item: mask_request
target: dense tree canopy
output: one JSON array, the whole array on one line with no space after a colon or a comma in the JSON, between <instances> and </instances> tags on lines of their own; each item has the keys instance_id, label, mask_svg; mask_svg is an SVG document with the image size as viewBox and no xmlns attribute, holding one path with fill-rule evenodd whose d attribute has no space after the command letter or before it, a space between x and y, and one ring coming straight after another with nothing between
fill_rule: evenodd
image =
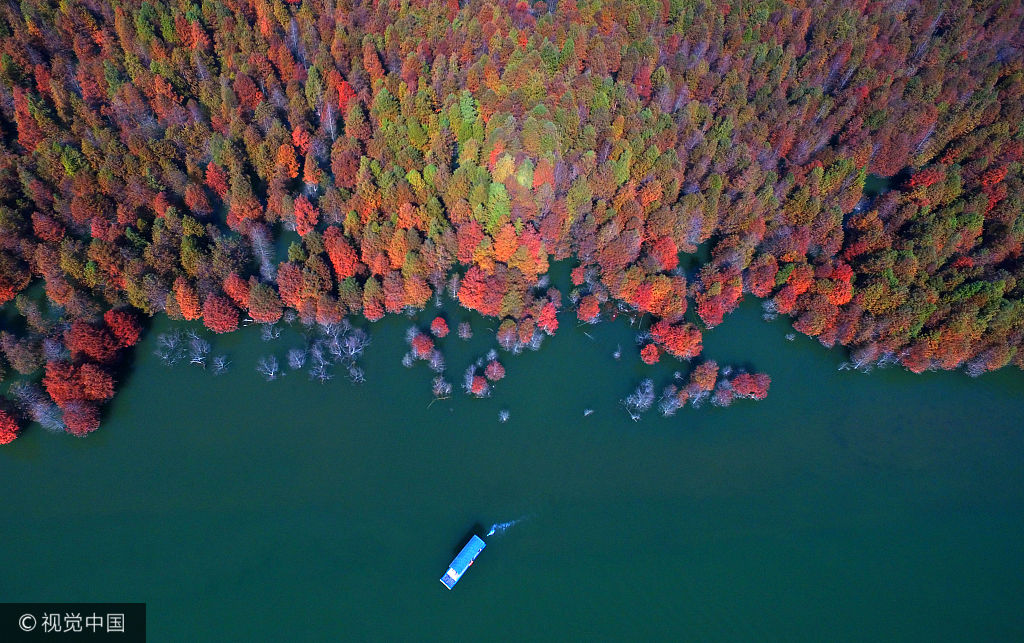
<instances>
[{"instance_id":1,"label":"dense tree canopy","mask_svg":"<svg viewBox=\"0 0 1024 643\"><path fill-rule=\"evenodd\" d=\"M63 2L27 0L0 8L0 303L26 320L0 337L5 365L28 375L45 367L45 389L63 409L68 430L83 435L99 424L97 404L114 393L103 375L142 331L136 314L200 321L215 332L230 332L246 319L272 324L290 307L306 323L335 323L347 314L371 319L422 306L445 290L466 307L501 320L514 343L557 330L561 295L543 280L551 260L571 260L577 318L590 323L617 309L654 319L644 358L693 358L701 351L701 330L721 323L747 293L766 300L767 313L791 315L797 331L849 348L854 365L897 362L914 371L964 368L973 375L1024 361L1024 199L1024 76L1020 2L948 2L623 0L355 2L351 0L147 0ZM757 398L768 383L744 377L729 390ZM273 241L288 230L298 232L286 257L275 257ZM703 265L679 261L703 243L710 253ZM28 295L34 283L45 298L46 316ZM478 375L469 388L483 394L487 380ZM864 191L881 176L890 189Z\"/></svg>"}]
</instances>

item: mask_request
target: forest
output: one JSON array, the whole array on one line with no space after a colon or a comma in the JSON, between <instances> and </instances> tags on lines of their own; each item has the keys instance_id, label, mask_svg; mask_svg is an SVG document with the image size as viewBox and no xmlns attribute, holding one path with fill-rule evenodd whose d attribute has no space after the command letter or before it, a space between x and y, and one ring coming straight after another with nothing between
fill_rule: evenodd
<instances>
[{"instance_id":1,"label":"forest","mask_svg":"<svg viewBox=\"0 0 1024 643\"><path fill-rule=\"evenodd\" d=\"M796 331L848 349L854 367L894 364L910 370L959 369L974 377L1005 366L1024 367L1024 212L1021 165L1024 154L1024 10L1020 1L743 0L443 1L263 0L24 0L0 5L0 374L9 386L0 407L0 443L10 442L32 421L84 435L99 427L101 406L114 396L121 364L154 315L199 322L215 334L295 316L298 324L328 326L420 309L442 294L495 321L498 345L513 350L556 332L561 322L592 323L624 313L646 321L648 338L636 357L650 364L664 358L695 362L680 399L714 388L718 364L700 360L703 332L720 324L745 296L760 299L767 316L788 315ZM766 375L737 374L727 395L764 397ZM554 260L571 262L571 290L563 295L544 278ZM417 358L428 359L444 319L410 338ZM472 391L505 374L492 359L467 382Z\"/></svg>"}]
</instances>

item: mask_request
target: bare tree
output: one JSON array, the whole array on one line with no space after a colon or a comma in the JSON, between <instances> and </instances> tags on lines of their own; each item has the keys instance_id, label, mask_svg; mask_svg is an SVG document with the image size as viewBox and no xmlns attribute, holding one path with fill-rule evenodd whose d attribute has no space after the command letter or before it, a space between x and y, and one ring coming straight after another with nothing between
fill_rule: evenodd
<instances>
[{"instance_id":1,"label":"bare tree","mask_svg":"<svg viewBox=\"0 0 1024 643\"><path fill-rule=\"evenodd\" d=\"M288 351L287 357L289 368L293 370L299 370L303 368L306 362L307 352L306 350L299 348L293 348Z\"/></svg>"},{"instance_id":2,"label":"bare tree","mask_svg":"<svg viewBox=\"0 0 1024 643\"><path fill-rule=\"evenodd\" d=\"M365 382L365 375L363 369L355 365L349 366L348 372L349 378L353 383L358 384Z\"/></svg>"},{"instance_id":3,"label":"bare tree","mask_svg":"<svg viewBox=\"0 0 1024 643\"><path fill-rule=\"evenodd\" d=\"M273 281L276 277L276 268L274 262L275 255L273 246L270 241L268 233L265 227L261 225L254 225L250 232L250 241L253 253L260 265L260 272L261 276L264 281Z\"/></svg>"},{"instance_id":4,"label":"bare tree","mask_svg":"<svg viewBox=\"0 0 1024 643\"><path fill-rule=\"evenodd\" d=\"M262 324L261 333L261 339L264 341L271 341L278 338L281 333L281 329L275 324Z\"/></svg>"},{"instance_id":5,"label":"bare tree","mask_svg":"<svg viewBox=\"0 0 1024 643\"><path fill-rule=\"evenodd\" d=\"M316 380L323 383L333 379L333 375L326 364L316 364L310 367L309 374L310 379Z\"/></svg>"},{"instance_id":6,"label":"bare tree","mask_svg":"<svg viewBox=\"0 0 1024 643\"><path fill-rule=\"evenodd\" d=\"M62 431L66 428L63 421L61 411L36 384L24 382L17 382L10 386L9 392L26 414L34 421L38 423L46 430L56 432Z\"/></svg>"},{"instance_id":7,"label":"bare tree","mask_svg":"<svg viewBox=\"0 0 1024 643\"><path fill-rule=\"evenodd\" d=\"M278 359L272 355L261 357L257 363L256 370L269 381L275 380L280 374Z\"/></svg>"},{"instance_id":8,"label":"bare tree","mask_svg":"<svg viewBox=\"0 0 1024 643\"><path fill-rule=\"evenodd\" d=\"M342 343L342 351L344 355L354 360L358 358L370 343L370 338L364 330L357 328L351 331L344 339Z\"/></svg>"},{"instance_id":9,"label":"bare tree","mask_svg":"<svg viewBox=\"0 0 1024 643\"><path fill-rule=\"evenodd\" d=\"M321 104L319 116L321 123L333 142L337 138L337 125L332 102L328 100L324 100Z\"/></svg>"},{"instance_id":10,"label":"bare tree","mask_svg":"<svg viewBox=\"0 0 1024 643\"><path fill-rule=\"evenodd\" d=\"M226 355L218 355L211 360L211 370L214 375L219 375L227 372L229 368L230 364Z\"/></svg>"},{"instance_id":11,"label":"bare tree","mask_svg":"<svg viewBox=\"0 0 1024 643\"><path fill-rule=\"evenodd\" d=\"M680 407L678 396L678 387L671 385L666 386L659 402L659 409L664 417L674 416L677 411Z\"/></svg>"},{"instance_id":12,"label":"bare tree","mask_svg":"<svg viewBox=\"0 0 1024 643\"><path fill-rule=\"evenodd\" d=\"M69 358L70 354L64 342L54 337L47 337L43 339L42 345L44 358L48 361L55 361Z\"/></svg>"},{"instance_id":13,"label":"bare tree","mask_svg":"<svg viewBox=\"0 0 1024 643\"><path fill-rule=\"evenodd\" d=\"M208 355L211 349L210 343L198 335L194 330L190 330L187 334L189 346L189 353L190 363L198 365L205 368Z\"/></svg>"},{"instance_id":14,"label":"bare tree","mask_svg":"<svg viewBox=\"0 0 1024 643\"><path fill-rule=\"evenodd\" d=\"M162 333L157 336L157 347L154 353L165 363L172 366L182 359L185 354L185 349L181 332L176 330L168 333Z\"/></svg>"},{"instance_id":15,"label":"bare tree","mask_svg":"<svg viewBox=\"0 0 1024 643\"><path fill-rule=\"evenodd\" d=\"M624 400L624 404L631 417L634 421L638 421L641 415L650 409L655 400L654 386L652 379L646 378L638 385L637 389Z\"/></svg>"},{"instance_id":16,"label":"bare tree","mask_svg":"<svg viewBox=\"0 0 1024 643\"><path fill-rule=\"evenodd\" d=\"M446 367L444 357L440 350L434 349L429 356L429 366L431 370L437 373L442 373Z\"/></svg>"},{"instance_id":17,"label":"bare tree","mask_svg":"<svg viewBox=\"0 0 1024 643\"><path fill-rule=\"evenodd\" d=\"M432 388L435 398L441 399L449 397L452 391L452 385L441 376L436 376L432 382Z\"/></svg>"}]
</instances>

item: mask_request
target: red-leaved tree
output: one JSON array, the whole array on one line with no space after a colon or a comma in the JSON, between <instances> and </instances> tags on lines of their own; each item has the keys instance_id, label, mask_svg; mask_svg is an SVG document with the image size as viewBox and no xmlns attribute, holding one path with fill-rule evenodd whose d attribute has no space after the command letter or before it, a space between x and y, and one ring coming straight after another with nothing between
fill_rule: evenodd
<instances>
[{"instance_id":1,"label":"red-leaved tree","mask_svg":"<svg viewBox=\"0 0 1024 643\"><path fill-rule=\"evenodd\" d=\"M688 360L700 354L702 347L702 337L700 332L693 324L687 323L672 324L662 319L651 328L652 338L672 355L680 359Z\"/></svg>"},{"instance_id":2,"label":"red-leaved tree","mask_svg":"<svg viewBox=\"0 0 1024 643\"><path fill-rule=\"evenodd\" d=\"M658 362L660 357L660 352L656 344L650 343L644 346L641 350L641 358L644 363L652 365Z\"/></svg>"},{"instance_id":3,"label":"red-leaved tree","mask_svg":"<svg viewBox=\"0 0 1024 643\"><path fill-rule=\"evenodd\" d=\"M18 422L14 416L4 409L0 409L0 445L9 444L18 437L19 429Z\"/></svg>"},{"instance_id":4,"label":"red-leaved tree","mask_svg":"<svg viewBox=\"0 0 1024 643\"><path fill-rule=\"evenodd\" d=\"M239 322L239 314L237 309L228 298L217 294L210 294L203 305L203 322L206 327L217 333L224 333L237 330Z\"/></svg>"},{"instance_id":5,"label":"red-leaved tree","mask_svg":"<svg viewBox=\"0 0 1024 643\"><path fill-rule=\"evenodd\" d=\"M577 309L577 315L580 320L587 323L596 323L599 317L600 311L600 306L598 301L593 295L587 295L581 299Z\"/></svg>"},{"instance_id":6,"label":"red-leaved tree","mask_svg":"<svg viewBox=\"0 0 1024 643\"><path fill-rule=\"evenodd\" d=\"M763 399L767 396L767 392L772 378L766 374L762 373L755 374L743 373L736 376L731 382L734 392L739 396L759 400Z\"/></svg>"},{"instance_id":7,"label":"red-leaved tree","mask_svg":"<svg viewBox=\"0 0 1024 643\"><path fill-rule=\"evenodd\" d=\"M64 421L68 432L75 436L82 437L94 431L99 427L100 421L100 415L99 410L96 405L79 399L68 404L64 409Z\"/></svg>"},{"instance_id":8,"label":"red-leaved tree","mask_svg":"<svg viewBox=\"0 0 1024 643\"><path fill-rule=\"evenodd\" d=\"M435 337L442 338L446 336L449 332L449 327L445 320L441 317L436 317L432 322L430 328L431 332Z\"/></svg>"},{"instance_id":9,"label":"red-leaved tree","mask_svg":"<svg viewBox=\"0 0 1024 643\"><path fill-rule=\"evenodd\" d=\"M104 321L107 327L116 339L121 348L135 346L141 335L141 325L136 315L126 310L112 310L107 311L104 315Z\"/></svg>"},{"instance_id":10,"label":"red-leaved tree","mask_svg":"<svg viewBox=\"0 0 1024 643\"><path fill-rule=\"evenodd\" d=\"M76 320L70 327L65 335L66 344L71 353L73 359L77 359L83 356L100 363L110 363L116 355L118 348L118 340L105 329L94 326L84 321Z\"/></svg>"},{"instance_id":11,"label":"red-leaved tree","mask_svg":"<svg viewBox=\"0 0 1024 643\"><path fill-rule=\"evenodd\" d=\"M541 309L540 313L537 320L537 326L549 335L554 335L558 328L557 309L553 302L547 302Z\"/></svg>"},{"instance_id":12,"label":"red-leaved tree","mask_svg":"<svg viewBox=\"0 0 1024 643\"><path fill-rule=\"evenodd\" d=\"M296 230L299 235L303 237L313 231L319 220L319 212L317 208L311 204L309 200L304 196L300 196L294 200L294 209L296 226Z\"/></svg>"},{"instance_id":13,"label":"red-leaved tree","mask_svg":"<svg viewBox=\"0 0 1024 643\"><path fill-rule=\"evenodd\" d=\"M433 342L427 334L423 333L418 333L413 339L411 343L415 356L421 359L425 359L430 355L434 348Z\"/></svg>"},{"instance_id":14,"label":"red-leaved tree","mask_svg":"<svg viewBox=\"0 0 1024 643\"><path fill-rule=\"evenodd\" d=\"M488 380L495 381L502 379L505 375L505 370L502 364L495 360L488 363L485 369L485 375Z\"/></svg>"}]
</instances>

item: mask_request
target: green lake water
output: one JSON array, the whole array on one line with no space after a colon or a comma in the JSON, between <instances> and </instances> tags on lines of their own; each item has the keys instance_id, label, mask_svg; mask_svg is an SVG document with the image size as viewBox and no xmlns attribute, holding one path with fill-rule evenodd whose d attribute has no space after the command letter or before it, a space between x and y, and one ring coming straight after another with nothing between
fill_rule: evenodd
<instances>
[{"instance_id":1,"label":"green lake water","mask_svg":"<svg viewBox=\"0 0 1024 643\"><path fill-rule=\"evenodd\" d=\"M158 319L134 354L134 366L96 434L82 440L34 428L0 452L0 484L4 490L0 601L145 601L153 641L338 640L564 640L905 641L1024 640L1024 374L1010 369L973 379L957 373L910 374L893 368L867 374L836 370L846 355L802 336L787 342L787 321L763 322L756 301L749 301L705 337L705 357L767 372L774 378L767 400L685 410L668 420L654 410L635 424L618 403L647 374L662 388L679 363L642 366L626 319L577 329L569 312L541 350L503 359L508 373L489 400L456 397L432 404L427 366L403 369L405 317L372 324L372 343L363 359L368 383L357 387L340 378L322 386L295 372L268 384L253 369L258 356L300 344L297 333L265 344L254 327L214 340L214 352L229 352L234 370L218 378L188 365L169 369L153 356L156 335L173 325ZM503 536L489 538L487 548L453 592L437 582L472 527L528 516ZM456 386L466 365L494 344L485 320L474 318L474 340L441 339ZM501 407L512 412L507 425L496 421ZM452 327L468 313L451 310ZM624 351L620 362L610 356L618 343Z\"/></svg>"}]
</instances>

